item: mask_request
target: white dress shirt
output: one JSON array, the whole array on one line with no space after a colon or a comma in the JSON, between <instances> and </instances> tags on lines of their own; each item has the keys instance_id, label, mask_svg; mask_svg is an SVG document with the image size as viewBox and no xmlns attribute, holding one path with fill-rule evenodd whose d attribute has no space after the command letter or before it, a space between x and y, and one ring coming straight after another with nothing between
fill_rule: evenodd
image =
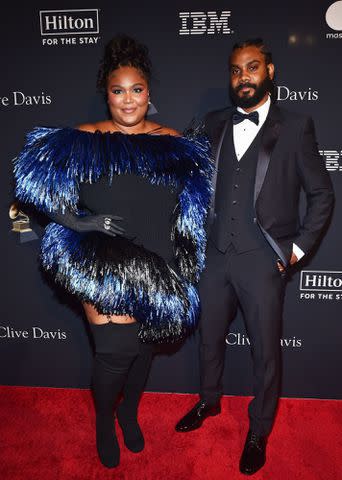
<instances>
[{"instance_id":1,"label":"white dress shirt","mask_svg":"<svg viewBox=\"0 0 342 480\"><path fill-rule=\"evenodd\" d=\"M259 124L257 125L250 120L246 119L239 123L233 126L233 136L234 148L238 162L246 152L249 147L255 138L257 134L263 125L267 117L271 103L270 96L265 103L255 110L259 113ZM296 256L298 260L302 258L306 254L293 242L293 252ZM236 107L238 111L245 114L248 113L240 107Z\"/></svg>"},{"instance_id":2,"label":"white dress shirt","mask_svg":"<svg viewBox=\"0 0 342 480\"><path fill-rule=\"evenodd\" d=\"M269 96L267 100L262 106L255 110L259 115L259 124L257 125L250 120L246 119L239 123L233 126L233 137L234 145L236 156L239 161L253 141L264 123L268 114L271 103ZM247 112L242 109L241 107L237 107L237 110L242 113L246 114Z\"/></svg>"}]
</instances>

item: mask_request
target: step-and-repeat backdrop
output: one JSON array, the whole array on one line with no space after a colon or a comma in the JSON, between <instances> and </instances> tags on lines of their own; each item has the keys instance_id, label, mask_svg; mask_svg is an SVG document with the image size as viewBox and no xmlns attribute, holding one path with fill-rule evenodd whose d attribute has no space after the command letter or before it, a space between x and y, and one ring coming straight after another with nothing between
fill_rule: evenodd
<instances>
[{"instance_id":1,"label":"step-and-repeat backdrop","mask_svg":"<svg viewBox=\"0 0 342 480\"><path fill-rule=\"evenodd\" d=\"M34 0L25 8L13 3L2 9L3 25L0 32L2 65L0 99L1 125L1 252L0 383L6 385L88 387L90 382L92 347L86 323L79 305L52 285L39 269L37 260L42 227L41 222L23 217L13 204L12 160L22 148L26 132L37 126L70 126L102 119L107 115L103 99L95 90L96 74L105 43L116 33L128 33L149 46L154 68L151 97L156 110L153 119L182 131L193 118L229 104L227 60L233 43L252 37L263 37L273 51L276 74L278 104L284 108L312 115L315 122L320 153L335 186L336 204L331 224L321 244L292 277L287 289L282 340L283 364L283 396L342 398L339 368L341 364L342 246L342 223L341 219L342 187L341 83L342 73L342 1L311 0L275 2L247 0L150 2L60 1L42 3ZM154 391L197 392L199 383L198 354L198 337L196 333L182 347L162 349L155 359L147 388ZM250 394L252 368L248 338L243 325L242 316L238 315L226 337L225 394Z\"/></svg>"}]
</instances>

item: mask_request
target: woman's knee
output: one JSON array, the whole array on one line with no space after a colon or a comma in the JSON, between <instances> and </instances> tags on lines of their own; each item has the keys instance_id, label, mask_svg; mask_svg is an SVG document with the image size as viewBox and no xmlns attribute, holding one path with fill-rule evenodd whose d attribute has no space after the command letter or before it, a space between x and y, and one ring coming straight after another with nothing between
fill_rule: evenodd
<instances>
[{"instance_id":1,"label":"woman's knee","mask_svg":"<svg viewBox=\"0 0 342 480\"><path fill-rule=\"evenodd\" d=\"M136 320L132 317L128 315L106 315L98 313L94 306L88 303L83 303L83 307L85 311L88 321L92 324L99 324L97 325L109 323L122 324L127 324L136 323Z\"/></svg>"}]
</instances>

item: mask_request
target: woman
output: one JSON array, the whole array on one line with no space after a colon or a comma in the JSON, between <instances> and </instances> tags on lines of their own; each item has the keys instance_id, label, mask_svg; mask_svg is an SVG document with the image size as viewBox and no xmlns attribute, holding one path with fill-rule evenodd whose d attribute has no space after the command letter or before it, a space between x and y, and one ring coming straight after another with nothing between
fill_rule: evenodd
<instances>
[{"instance_id":1,"label":"woman","mask_svg":"<svg viewBox=\"0 0 342 480\"><path fill-rule=\"evenodd\" d=\"M123 399L116 410L118 422L123 431L125 444L133 453L144 449L144 438L137 420L138 403L151 363L153 342L177 341L194 327L198 311L198 298L195 286L204 264L205 240L204 224L209 201L212 166L209 160L207 142L183 137L174 130L146 119L149 101L150 62L146 47L125 36L113 37L106 47L98 75L98 86L106 95L110 119L91 124L83 124L76 128L36 128L28 135L27 143L15 163L16 194L19 200L31 204L48 215L54 222L47 226L41 249L41 265L51 273L54 279L82 302L93 335L95 347L93 386L96 414L96 438L99 457L103 465L110 468L119 464L120 451L113 421L113 408L123 390Z\"/></svg>"}]
</instances>

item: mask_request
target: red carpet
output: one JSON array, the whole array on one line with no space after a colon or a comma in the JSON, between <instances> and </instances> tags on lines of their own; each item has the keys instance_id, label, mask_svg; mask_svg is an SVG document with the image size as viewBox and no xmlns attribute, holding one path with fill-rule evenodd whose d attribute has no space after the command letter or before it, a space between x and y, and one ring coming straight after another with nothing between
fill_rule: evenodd
<instances>
[{"instance_id":1,"label":"red carpet","mask_svg":"<svg viewBox=\"0 0 342 480\"><path fill-rule=\"evenodd\" d=\"M146 448L141 454L133 454L122 447L121 465L113 470L107 470L99 463L95 449L93 405L90 392L85 390L10 387L0 387L0 480L105 480L109 479L128 480L234 480L248 478L238 472L238 463L247 428L247 404L249 399L245 397L224 397L222 403L223 410L221 415L207 420L201 429L187 434L182 434L174 432L174 424L198 397L193 395L161 394L147 393L143 396L140 409L140 421L146 437ZM251 478L258 480L342 480L342 401L282 399L280 403L276 424L269 441L267 465ZM122 437L119 431L119 441L122 446Z\"/></svg>"}]
</instances>

